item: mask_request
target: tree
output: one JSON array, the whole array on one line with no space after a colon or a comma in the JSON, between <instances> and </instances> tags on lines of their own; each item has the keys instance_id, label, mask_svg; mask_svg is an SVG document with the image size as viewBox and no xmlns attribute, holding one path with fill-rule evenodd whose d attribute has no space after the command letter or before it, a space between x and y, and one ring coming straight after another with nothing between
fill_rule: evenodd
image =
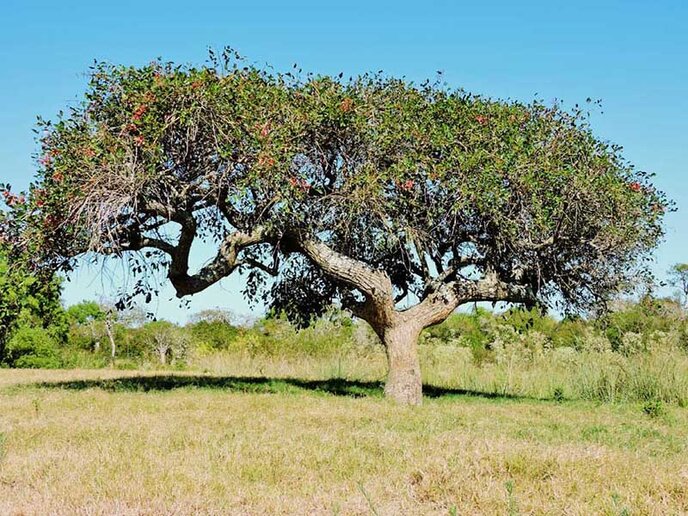
<instances>
[{"instance_id":1,"label":"tree","mask_svg":"<svg viewBox=\"0 0 688 516\"><path fill-rule=\"evenodd\" d=\"M216 308L202 310L190 316L188 321L192 324L204 323L220 323L236 327L249 327L255 322L253 316L238 314L229 310Z\"/></svg>"},{"instance_id":2,"label":"tree","mask_svg":"<svg viewBox=\"0 0 688 516\"><path fill-rule=\"evenodd\" d=\"M20 326L45 329L50 328L53 338L62 339L66 333L66 328L63 309L60 303L60 281L52 275L33 274L18 263L10 263L7 258L7 254L0 244L0 363L6 359L6 346L13 334Z\"/></svg>"},{"instance_id":3,"label":"tree","mask_svg":"<svg viewBox=\"0 0 688 516\"><path fill-rule=\"evenodd\" d=\"M184 359L187 354L190 342L188 336L183 330L172 323L165 321L154 321L145 326L144 333L147 335L146 340L150 349L156 356L161 365L167 365L170 361Z\"/></svg>"},{"instance_id":4,"label":"tree","mask_svg":"<svg viewBox=\"0 0 688 516\"><path fill-rule=\"evenodd\" d=\"M94 351L99 353L105 327L104 321L107 315L100 305L94 301L83 301L79 303L71 306L65 312L70 323L79 333L85 329L89 335L90 345Z\"/></svg>"},{"instance_id":5,"label":"tree","mask_svg":"<svg viewBox=\"0 0 688 516\"><path fill-rule=\"evenodd\" d=\"M105 312L101 306L95 301L83 301L67 308L66 313L69 322L72 323L81 325L88 324L95 321L102 321L105 317Z\"/></svg>"},{"instance_id":6,"label":"tree","mask_svg":"<svg viewBox=\"0 0 688 516\"><path fill-rule=\"evenodd\" d=\"M140 68L95 64L84 102L54 123L41 121L39 171L20 214L6 231L42 266L69 269L75 258L86 253L124 257L140 278L127 294L151 299L156 287L148 280L162 269L180 297L195 294L235 272L246 276L244 293L303 325L335 303L369 323L386 347L389 364L385 394L403 403L421 403L421 380L416 341L422 329L445 320L459 305L481 301L557 305L574 313L602 301L633 280L662 235L661 221L669 203L650 183L650 175L637 171L622 158L621 149L594 136L583 108L492 100L429 82L417 85L378 74L350 78L284 74L258 69L227 51L198 69L154 62ZM191 246L200 240L217 244L217 255L198 270L189 270Z\"/></svg>"},{"instance_id":7,"label":"tree","mask_svg":"<svg viewBox=\"0 0 688 516\"><path fill-rule=\"evenodd\" d=\"M684 263L676 264L669 270L671 284L679 289L679 298L681 303L685 305L688 304L688 264Z\"/></svg>"}]
</instances>

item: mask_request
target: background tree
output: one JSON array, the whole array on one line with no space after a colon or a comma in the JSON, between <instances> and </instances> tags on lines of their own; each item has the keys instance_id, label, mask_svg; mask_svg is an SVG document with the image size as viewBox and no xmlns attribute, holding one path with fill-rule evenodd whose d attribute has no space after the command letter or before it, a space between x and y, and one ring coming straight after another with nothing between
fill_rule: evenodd
<instances>
[{"instance_id":1,"label":"background tree","mask_svg":"<svg viewBox=\"0 0 688 516\"><path fill-rule=\"evenodd\" d=\"M79 303L71 306L66 310L66 314L72 328L70 335L78 340L85 334L90 346L94 352L99 352L101 347L101 342L104 337L105 329L104 321L106 317L106 313L98 303L94 301L83 301Z\"/></svg>"},{"instance_id":2,"label":"background tree","mask_svg":"<svg viewBox=\"0 0 688 516\"><path fill-rule=\"evenodd\" d=\"M676 264L669 270L671 284L679 289L679 300L684 306L688 304L688 264L684 263Z\"/></svg>"},{"instance_id":3,"label":"background tree","mask_svg":"<svg viewBox=\"0 0 688 516\"><path fill-rule=\"evenodd\" d=\"M148 346L151 352L159 362L163 366L177 360L183 360L187 355L190 344L190 340L187 334L182 329L170 322L166 321L154 321L146 325L144 329L145 337Z\"/></svg>"},{"instance_id":4,"label":"background tree","mask_svg":"<svg viewBox=\"0 0 688 516\"><path fill-rule=\"evenodd\" d=\"M102 321L105 317L105 312L101 306L96 301L82 301L82 302L69 306L65 312L70 323L81 324L79 325L87 324L94 321Z\"/></svg>"},{"instance_id":5,"label":"background tree","mask_svg":"<svg viewBox=\"0 0 688 516\"><path fill-rule=\"evenodd\" d=\"M49 330L46 338L54 341L63 341L66 334L67 326L62 307L60 303L60 282L50 274L44 275L36 275L21 266L21 262L9 264L6 253L0 247L0 363L7 359L6 346L15 331L21 327Z\"/></svg>"},{"instance_id":6,"label":"background tree","mask_svg":"<svg viewBox=\"0 0 688 516\"><path fill-rule=\"evenodd\" d=\"M429 82L418 85L377 74L351 78L282 74L249 65L229 51L199 69L155 62L139 68L96 64L84 102L54 123L41 122L39 172L25 203L16 203L9 238L43 266L69 269L75 257L90 253L125 257L139 278L129 293L150 299L156 288L149 280L162 270L180 297L191 295L238 271L246 274L245 296L261 300L303 325L335 303L368 322L385 346L390 364L385 394L404 403L421 402L421 380L416 341L422 329L442 321L461 305L480 301L556 305L567 311L580 311L602 301L636 278L662 234L661 221L668 204L647 178L624 160L620 148L594 136L582 107L567 111L556 105L491 100ZM200 240L217 244L217 254L196 272L189 269L191 246Z\"/></svg>"}]
</instances>

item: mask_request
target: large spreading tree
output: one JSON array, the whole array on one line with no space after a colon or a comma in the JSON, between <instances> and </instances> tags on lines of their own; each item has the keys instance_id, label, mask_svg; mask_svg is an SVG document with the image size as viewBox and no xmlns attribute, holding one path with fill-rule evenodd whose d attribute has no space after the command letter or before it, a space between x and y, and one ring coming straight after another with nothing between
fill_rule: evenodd
<instances>
[{"instance_id":1,"label":"large spreading tree","mask_svg":"<svg viewBox=\"0 0 688 516\"><path fill-rule=\"evenodd\" d=\"M668 204L663 195L622 157L621 149L594 136L583 108L565 110L557 105L492 100L432 83L416 84L378 74L350 78L278 73L247 64L228 51L199 68L154 62L141 68L96 64L84 100L53 124L41 122L39 173L7 235L35 259L37 267L69 267L85 253L114 255L131 260L131 268L142 275L129 294L151 296L150 271L163 270L180 297L196 294L231 274L244 273L247 297L264 301L302 324L336 303L369 323L386 347L389 365L385 394L403 403L421 402L421 379L416 340L423 328L439 323L465 302L506 302L584 310L602 301L635 278L662 234L661 221ZM189 257L197 240L216 244L218 253L198 270L190 270Z\"/></svg>"}]
</instances>

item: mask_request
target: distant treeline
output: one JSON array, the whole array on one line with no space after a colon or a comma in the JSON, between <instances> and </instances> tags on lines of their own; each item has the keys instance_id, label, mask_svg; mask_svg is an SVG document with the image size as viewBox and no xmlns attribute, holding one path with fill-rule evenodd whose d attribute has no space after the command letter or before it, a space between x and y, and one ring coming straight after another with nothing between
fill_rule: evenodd
<instances>
[{"instance_id":1,"label":"distant treeline","mask_svg":"<svg viewBox=\"0 0 688 516\"><path fill-rule=\"evenodd\" d=\"M239 321L229 312L211 310L196 314L188 324L182 326L166 321L151 321L137 311L120 312L92 301L84 301L65 310L53 306L54 313L43 326L35 317L25 317L13 329L4 347L2 365L12 367L55 368L68 367L189 367L195 358L218 352L240 353L250 356L320 357L341 354L342 350L364 351L380 346L377 338L367 325L338 310L332 310L303 330L295 327L279 314L272 314L248 323ZM688 319L680 303L672 299L647 296L636 302L619 302L610 312L595 318L556 318L538 311L513 308L503 312L495 312L477 307L466 313L456 313L443 323L425 330L420 341L422 346L447 346L464 348L469 351L475 365L498 361L506 350L522 349L531 352L564 348L570 352L588 351L626 355L651 352L658 346L688 351Z\"/></svg>"}]
</instances>

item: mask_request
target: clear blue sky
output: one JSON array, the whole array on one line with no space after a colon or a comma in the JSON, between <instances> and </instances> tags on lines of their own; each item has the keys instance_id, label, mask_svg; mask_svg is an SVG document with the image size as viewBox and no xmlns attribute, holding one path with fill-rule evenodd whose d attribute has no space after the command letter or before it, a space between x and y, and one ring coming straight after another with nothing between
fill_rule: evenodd
<instances>
[{"instance_id":1,"label":"clear blue sky","mask_svg":"<svg viewBox=\"0 0 688 516\"><path fill-rule=\"evenodd\" d=\"M26 187L33 173L33 126L37 114L49 118L76 101L86 82L84 74L94 59L137 65L159 56L168 61L199 63L205 59L207 46L220 48L228 44L253 61L285 69L296 63L313 72L350 74L380 69L415 80L434 77L439 69L450 84L498 98L532 99L535 94L547 101L558 97L570 105L590 97L603 99L604 113L593 118L597 134L624 146L626 156L640 168L657 172L656 184L676 201L680 211L667 217L667 242L658 250L656 271L661 277L672 263L688 260L688 220L682 207L688 206L688 29L688 1L680 0L469 2L432 1L420 2L316 2L148 1L92 2L3 0L0 14L0 182L8 181L19 188ZM239 293L240 282L227 280L192 300L190 310L221 305L243 313L248 310ZM65 290L67 303L113 293L110 279L83 268ZM167 288L152 308L161 317L183 320L188 316ZM108 277L120 281L117 271Z\"/></svg>"}]
</instances>

